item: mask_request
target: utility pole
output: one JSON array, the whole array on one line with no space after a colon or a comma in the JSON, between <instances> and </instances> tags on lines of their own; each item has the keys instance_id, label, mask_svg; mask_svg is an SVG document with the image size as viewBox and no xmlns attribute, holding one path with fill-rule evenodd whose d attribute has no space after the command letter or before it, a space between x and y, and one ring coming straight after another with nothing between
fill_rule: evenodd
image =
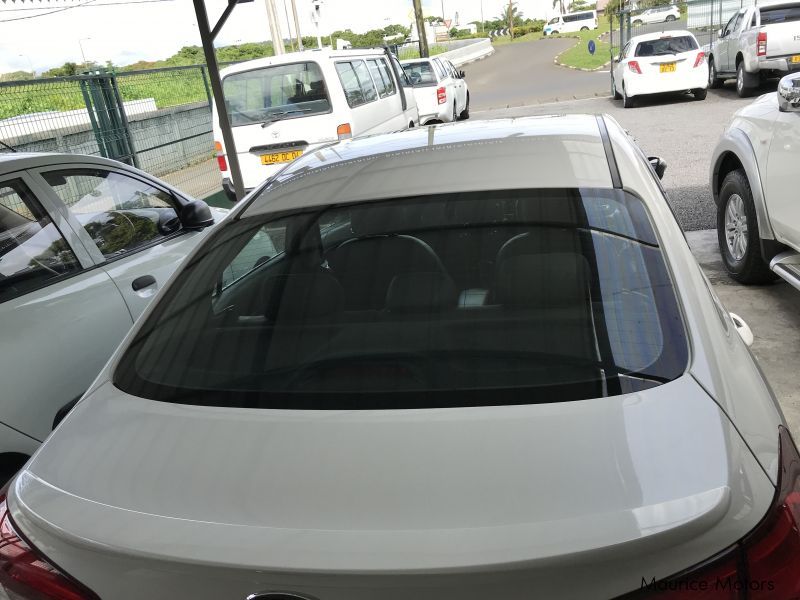
<instances>
[{"instance_id":1,"label":"utility pole","mask_svg":"<svg viewBox=\"0 0 800 600\"><path fill-rule=\"evenodd\" d=\"M425 58L429 57L429 51L422 8L421 4L421 0L413 0L414 11L419 41L420 57Z\"/></svg>"},{"instance_id":2,"label":"utility pole","mask_svg":"<svg viewBox=\"0 0 800 600\"><path fill-rule=\"evenodd\" d=\"M279 19L275 5L273 0L265 0L268 17L268 21L275 55L281 55L285 53L285 48L283 42L282 35L279 23Z\"/></svg>"},{"instance_id":3,"label":"utility pole","mask_svg":"<svg viewBox=\"0 0 800 600\"><path fill-rule=\"evenodd\" d=\"M318 49L322 49L322 44L320 32L321 8L323 0L312 0L312 20L314 21L316 30L316 34L318 45ZM331 41L331 46L333 47L332 39Z\"/></svg>"},{"instance_id":4,"label":"utility pole","mask_svg":"<svg viewBox=\"0 0 800 600\"><path fill-rule=\"evenodd\" d=\"M304 49L301 32L300 31L300 26L298 14L296 4L296 0L290 0L291 2L293 17L295 25L295 31L297 39L299 50L303 51Z\"/></svg>"},{"instance_id":5,"label":"utility pole","mask_svg":"<svg viewBox=\"0 0 800 600\"><path fill-rule=\"evenodd\" d=\"M288 9L285 0L283 0L283 4L284 8L287 27L287 34L293 53L295 50L295 43L294 39L291 34L291 22L290 24Z\"/></svg>"},{"instance_id":6,"label":"utility pole","mask_svg":"<svg viewBox=\"0 0 800 600\"><path fill-rule=\"evenodd\" d=\"M513 1L509 0L508 9L508 14L509 30L512 41L514 37L513 14Z\"/></svg>"}]
</instances>

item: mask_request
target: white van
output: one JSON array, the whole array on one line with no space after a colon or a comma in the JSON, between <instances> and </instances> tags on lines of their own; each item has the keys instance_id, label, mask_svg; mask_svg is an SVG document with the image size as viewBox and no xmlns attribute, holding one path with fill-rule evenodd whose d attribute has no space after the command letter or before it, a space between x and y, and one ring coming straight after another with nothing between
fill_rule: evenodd
<instances>
[{"instance_id":1,"label":"white van","mask_svg":"<svg viewBox=\"0 0 800 600\"><path fill-rule=\"evenodd\" d=\"M339 51L324 48L239 63L221 71L223 90L245 188L249 191L297 157L324 144L361 135L401 130L418 125L419 117L411 83L396 58L387 51L376 49ZM230 199L236 199L215 106L213 117L213 131L223 188Z\"/></svg>"},{"instance_id":2,"label":"white van","mask_svg":"<svg viewBox=\"0 0 800 600\"><path fill-rule=\"evenodd\" d=\"M598 28L597 10L591 10L589 11L582 11L560 15L553 18L548 22L543 31L544 36L549 35L587 30L593 30Z\"/></svg>"}]
</instances>

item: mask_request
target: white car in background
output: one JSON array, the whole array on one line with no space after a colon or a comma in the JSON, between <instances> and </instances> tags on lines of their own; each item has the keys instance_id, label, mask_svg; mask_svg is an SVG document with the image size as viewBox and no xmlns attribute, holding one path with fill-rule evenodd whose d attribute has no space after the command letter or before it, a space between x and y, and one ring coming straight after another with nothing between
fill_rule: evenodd
<instances>
[{"instance_id":1,"label":"white car in background","mask_svg":"<svg viewBox=\"0 0 800 600\"><path fill-rule=\"evenodd\" d=\"M5 482L27 459L50 432L58 416L68 410L87 389L139 315L193 247L227 211L213 209L149 175L115 161L90 156L10 153L0 155L0 357L0 380L2 384L0 407L0 481Z\"/></svg>"},{"instance_id":2,"label":"white car in background","mask_svg":"<svg viewBox=\"0 0 800 600\"><path fill-rule=\"evenodd\" d=\"M680 11L677 5L665 5L651 8L631 17L633 26L639 26L644 24L648 24L664 22L672 22L680 19Z\"/></svg>"},{"instance_id":3,"label":"white car in background","mask_svg":"<svg viewBox=\"0 0 800 600\"><path fill-rule=\"evenodd\" d=\"M724 311L695 259L656 179L664 164L646 157L611 117L569 115L440 125L337 143L304 155L244 201L184 263L95 382L11 484L0 504L0 582L18 597L132 600L477 600L687 598L683 591L719 587L713 598L738 596L744 584L749 598L789 599L800 596L800 458L776 401L743 339L747 327ZM272 239L276 251L233 280L225 272L261 235Z\"/></svg>"},{"instance_id":4,"label":"white car in background","mask_svg":"<svg viewBox=\"0 0 800 600\"><path fill-rule=\"evenodd\" d=\"M298 52L238 63L221 71L222 85L245 190L249 191L299 156L325 144L358 136L406 129L420 123L412 88L396 57L387 50L374 49L344 50L323 49ZM235 202L235 193L227 161L228 153L223 140L215 105L212 120L218 164L222 177L222 186L229 198Z\"/></svg>"},{"instance_id":5,"label":"white car in background","mask_svg":"<svg viewBox=\"0 0 800 600\"><path fill-rule=\"evenodd\" d=\"M554 17L547 23L543 30L544 36L583 31L594 30L598 28L597 10L589 10L570 13L565 14Z\"/></svg>"},{"instance_id":6,"label":"white car in background","mask_svg":"<svg viewBox=\"0 0 800 600\"><path fill-rule=\"evenodd\" d=\"M684 91L692 93L696 100L703 100L707 97L708 77L708 67L705 56L693 34L687 31L678 30L658 32L632 37L624 47L620 55L613 61L612 78L613 91L615 99L623 99L623 106L628 109L634 106L636 98L644 95Z\"/></svg>"},{"instance_id":7,"label":"white car in background","mask_svg":"<svg viewBox=\"0 0 800 600\"><path fill-rule=\"evenodd\" d=\"M401 61L401 65L412 84L419 114L419 121L421 125L449 122L469 118L470 96L464 72L457 69L449 60L438 57L413 59Z\"/></svg>"},{"instance_id":8,"label":"white car in background","mask_svg":"<svg viewBox=\"0 0 800 600\"><path fill-rule=\"evenodd\" d=\"M717 145L712 159L711 186L717 207L717 225L719 246L725 268L732 278L746 284L766 283L779 276L800 290L800 207L797 186L797 171L800 164L800 73L785 76L780 82L777 93L763 95L753 103L737 112Z\"/></svg>"}]
</instances>

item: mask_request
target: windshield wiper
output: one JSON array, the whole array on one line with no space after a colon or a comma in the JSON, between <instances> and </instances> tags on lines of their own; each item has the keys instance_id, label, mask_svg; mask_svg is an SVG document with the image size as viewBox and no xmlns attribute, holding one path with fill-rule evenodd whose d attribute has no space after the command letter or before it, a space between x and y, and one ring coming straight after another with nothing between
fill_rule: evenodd
<instances>
[{"instance_id":1,"label":"windshield wiper","mask_svg":"<svg viewBox=\"0 0 800 600\"><path fill-rule=\"evenodd\" d=\"M262 122L260 127L264 128L273 123L281 120L285 117L293 114L302 113L307 113L311 111L311 109L293 109L291 110L284 111L272 114L269 119Z\"/></svg>"}]
</instances>

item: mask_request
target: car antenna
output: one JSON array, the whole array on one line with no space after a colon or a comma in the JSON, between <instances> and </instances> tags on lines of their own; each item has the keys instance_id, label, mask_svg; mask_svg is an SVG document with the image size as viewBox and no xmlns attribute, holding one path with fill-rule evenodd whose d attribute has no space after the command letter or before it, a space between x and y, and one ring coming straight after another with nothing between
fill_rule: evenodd
<instances>
[{"instance_id":1,"label":"car antenna","mask_svg":"<svg viewBox=\"0 0 800 600\"><path fill-rule=\"evenodd\" d=\"M12 147L11 145L7 144L1 140L0 139L0 144L12 152L17 152L16 148Z\"/></svg>"}]
</instances>

